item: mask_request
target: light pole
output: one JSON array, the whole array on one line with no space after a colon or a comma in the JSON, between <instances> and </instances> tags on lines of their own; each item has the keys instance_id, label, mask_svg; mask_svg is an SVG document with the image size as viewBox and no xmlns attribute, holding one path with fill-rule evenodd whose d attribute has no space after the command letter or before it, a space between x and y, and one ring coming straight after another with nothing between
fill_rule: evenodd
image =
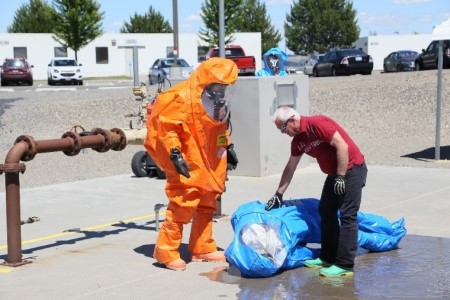
<instances>
[{"instance_id":1,"label":"light pole","mask_svg":"<svg viewBox=\"0 0 450 300\"><path fill-rule=\"evenodd\" d=\"M174 63L175 67L177 65L178 51L178 15L177 0L173 0L173 32L174 30L173 39L174 37L173 44Z\"/></svg>"},{"instance_id":2,"label":"light pole","mask_svg":"<svg viewBox=\"0 0 450 300\"><path fill-rule=\"evenodd\" d=\"M224 0L219 0L219 56L221 57L225 57L225 50L224 31L225 26L224 21Z\"/></svg>"},{"instance_id":3,"label":"light pole","mask_svg":"<svg viewBox=\"0 0 450 300\"><path fill-rule=\"evenodd\" d=\"M171 79L176 78L180 78L181 76L181 70L178 66L177 62L179 46L178 45L178 15L177 0L173 0L173 32L174 30L173 37L173 48L174 62L171 68L170 69L170 77Z\"/></svg>"}]
</instances>

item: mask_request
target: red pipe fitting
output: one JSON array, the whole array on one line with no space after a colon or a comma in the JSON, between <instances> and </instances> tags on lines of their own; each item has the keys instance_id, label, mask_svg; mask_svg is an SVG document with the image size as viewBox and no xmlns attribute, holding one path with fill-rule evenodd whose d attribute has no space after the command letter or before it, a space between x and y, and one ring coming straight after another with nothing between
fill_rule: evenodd
<instances>
[{"instance_id":1,"label":"red pipe fitting","mask_svg":"<svg viewBox=\"0 0 450 300\"><path fill-rule=\"evenodd\" d=\"M27 148L25 152L20 158L20 160L25 161L29 161L33 159L38 152L37 148L37 144L33 137L27 135L24 135L20 136L16 139L15 144L17 144L22 141L26 143L28 147Z\"/></svg>"},{"instance_id":2,"label":"red pipe fitting","mask_svg":"<svg viewBox=\"0 0 450 300\"><path fill-rule=\"evenodd\" d=\"M63 138L61 139L67 138L71 139L72 146L70 150L63 150L63 153L67 155L68 156L73 156L78 155L82 148L82 143L80 135L77 132L71 131L68 132L64 133L61 138Z\"/></svg>"},{"instance_id":3,"label":"red pipe fitting","mask_svg":"<svg viewBox=\"0 0 450 300\"><path fill-rule=\"evenodd\" d=\"M94 128L91 132L95 135L102 135L104 138L104 143L101 145L97 147L92 147L92 149L98 152L102 152L101 153L108 151L110 149L111 149L112 142L112 138L110 132L104 129L98 128Z\"/></svg>"},{"instance_id":4,"label":"red pipe fitting","mask_svg":"<svg viewBox=\"0 0 450 300\"><path fill-rule=\"evenodd\" d=\"M127 143L126 135L124 131L122 129L118 128L114 128L110 129L110 132L117 134L119 136L119 140L117 143L113 143L112 147L110 148L114 151L120 151L124 149L126 147Z\"/></svg>"}]
</instances>

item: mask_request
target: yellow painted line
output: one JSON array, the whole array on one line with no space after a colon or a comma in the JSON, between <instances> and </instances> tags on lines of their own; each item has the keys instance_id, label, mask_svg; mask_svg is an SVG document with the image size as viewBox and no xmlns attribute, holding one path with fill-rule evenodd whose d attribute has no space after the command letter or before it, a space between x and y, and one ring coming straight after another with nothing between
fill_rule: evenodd
<instances>
[{"instance_id":1,"label":"yellow painted line","mask_svg":"<svg viewBox=\"0 0 450 300\"><path fill-rule=\"evenodd\" d=\"M54 234L33 239L24 241L22 241L22 245L24 245L52 239L75 234L84 231L91 231L119 224L128 223L145 219L148 219L156 216L155 215L154 213L146 215L132 218L121 221L112 222L88 227L82 228L76 231L70 231ZM8 245L0 245L0 250L2 249L6 249ZM165 215L165 211L160 211L160 215ZM0 268L0 272L2 272L1 270Z\"/></svg>"},{"instance_id":2,"label":"yellow painted line","mask_svg":"<svg viewBox=\"0 0 450 300\"><path fill-rule=\"evenodd\" d=\"M8 273L12 271L12 269L8 269L0 268L0 273Z\"/></svg>"}]
</instances>

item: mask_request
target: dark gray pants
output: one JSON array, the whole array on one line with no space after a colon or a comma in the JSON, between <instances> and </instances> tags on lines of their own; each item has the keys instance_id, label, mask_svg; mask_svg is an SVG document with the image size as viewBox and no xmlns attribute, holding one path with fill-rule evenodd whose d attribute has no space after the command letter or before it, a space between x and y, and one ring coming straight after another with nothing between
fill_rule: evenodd
<instances>
[{"instance_id":1,"label":"dark gray pants","mask_svg":"<svg viewBox=\"0 0 450 300\"><path fill-rule=\"evenodd\" d=\"M358 231L357 216L360 206L362 194L362 189L365 185L367 176L367 166L364 164L360 166L355 165L346 173L346 193L342 196L337 196L334 192L334 188L335 176L327 176L323 189L319 205L319 213L321 217L321 259L344 269L353 270L354 262L358 246Z\"/></svg>"}]
</instances>

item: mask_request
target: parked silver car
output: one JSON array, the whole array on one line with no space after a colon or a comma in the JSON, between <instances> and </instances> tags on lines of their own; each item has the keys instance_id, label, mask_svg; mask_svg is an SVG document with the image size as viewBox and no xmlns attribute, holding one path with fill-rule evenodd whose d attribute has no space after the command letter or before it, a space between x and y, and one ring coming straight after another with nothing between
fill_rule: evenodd
<instances>
[{"instance_id":1,"label":"parked silver car","mask_svg":"<svg viewBox=\"0 0 450 300\"><path fill-rule=\"evenodd\" d=\"M303 73L305 62L304 60L293 61L288 59L286 62L286 66L285 68L287 73L290 74L299 74Z\"/></svg>"},{"instance_id":2,"label":"parked silver car","mask_svg":"<svg viewBox=\"0 0 450 300\"><path fill-rule=\"evenodd\" d=\"M174 64L174 58L158 58L149 69L149 83L150 85L161 82L166 79L170 79L170 69ZM180 74L182 78L186 78L194 71L193 67L188 64L183 58L177 58L177 66L181 68L181 74Z\"/></svg>"},{"instance_id":3,"label":"parked silver car","mask_svg":"<svg viewBox=\"0 0 450 300\"><path fill-rule=\"evenodd\" d=\"M307 61L304 67L304 69L303 71L305 75L311 76L313 75L313 71L314 67L318 61L321 56L323 56L323 54L320 54L316 55L311 55L311 59Z\"/></svg>"}]
</instances>

